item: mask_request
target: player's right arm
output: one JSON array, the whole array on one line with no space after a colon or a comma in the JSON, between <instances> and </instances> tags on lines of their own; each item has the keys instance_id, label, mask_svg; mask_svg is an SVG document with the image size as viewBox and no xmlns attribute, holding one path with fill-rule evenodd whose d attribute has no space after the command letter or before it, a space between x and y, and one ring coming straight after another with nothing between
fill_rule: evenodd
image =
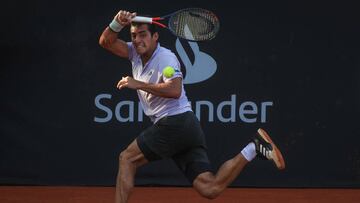
<instances>
[{"instance_id":1,"label":"player's right arm","mask_svg":"<svg viewBox=\"0 0 360 203\"><path fill-rule=\"evenodd\" d=\"M116 55L120 56L121 57L128 58L129 53L128 52L128 47L126 42L120 39L118 39L118 32L117 32L113 30L109 26L105 28L99 39L99 45ZM114 22L115 20L121 27L125 27L131 23L131 19L136 16L136 13L131 13L127 11L120 10L116 15L114 18Z\"/></svg>"}]
</instances>

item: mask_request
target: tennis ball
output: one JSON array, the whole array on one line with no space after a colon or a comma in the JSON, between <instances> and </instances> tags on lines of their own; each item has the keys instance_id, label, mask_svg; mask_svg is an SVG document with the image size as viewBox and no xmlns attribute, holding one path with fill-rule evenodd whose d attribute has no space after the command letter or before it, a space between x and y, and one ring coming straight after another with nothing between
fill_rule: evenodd
<instances>
[{"instance_id":1,"label":"tennis ball","mask_svg":"<svg viewBox=\"0 0 360 203\"><path fill-rule=\"evenodd\" d=\"M163 74L166 78L170 78L174 75L175 71L173 67L169 66L165 67L163 70Z\"/></svg>"}]
</instances>

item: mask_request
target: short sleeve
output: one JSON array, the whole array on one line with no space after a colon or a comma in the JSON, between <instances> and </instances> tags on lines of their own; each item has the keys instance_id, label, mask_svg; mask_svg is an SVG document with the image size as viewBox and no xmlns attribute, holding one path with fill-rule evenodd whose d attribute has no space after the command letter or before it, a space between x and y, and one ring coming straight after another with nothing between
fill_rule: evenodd
<instances>
[{"instance_id":1,"label":"short sleeve","mask_svg":"<svg viewBox=\"0 0 360 203\"><path fill-rule=\"evenodd\" d=\"M163 81L168 81L174 78L180 77L183 78L183 76L181 70L180 64L178 60L175 55L171 55L164 57L160 63L159 64L159 70L162 77ZM167 66L171 66L175 71L174 75L172 77L168 78L163 75L163 71Z\"/></svg>"}]
</instances>

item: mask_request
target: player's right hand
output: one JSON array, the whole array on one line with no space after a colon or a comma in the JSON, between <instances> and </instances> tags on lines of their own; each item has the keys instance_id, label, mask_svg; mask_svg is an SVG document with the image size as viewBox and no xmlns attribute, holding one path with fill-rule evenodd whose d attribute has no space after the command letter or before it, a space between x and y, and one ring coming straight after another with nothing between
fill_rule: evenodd
<instances>
[{"instance_id":1,"label":"player's right hand","mask_svg":"<svg viewBox=\"0 0 360 203\"><path fill-rule=\"evenodd\" d=\"M116 14L115 18L117 22L123 26L126 26L130 24L131 23L131 19L135 17L136 16L136 12L131 13L131 12L123 10L121 10Z\"/></svg>"}]
</instances>

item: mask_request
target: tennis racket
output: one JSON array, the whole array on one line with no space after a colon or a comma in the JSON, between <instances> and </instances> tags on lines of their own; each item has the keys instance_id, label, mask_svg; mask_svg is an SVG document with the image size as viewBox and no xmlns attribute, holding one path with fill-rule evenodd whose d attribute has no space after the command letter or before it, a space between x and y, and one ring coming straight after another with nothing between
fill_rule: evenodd
<instances>
[{"instance_id":1,"label":"tennis racket","mask_svg":"<svg viewBox=\"0 0 360 203\"><path fill-rule=\"evenodd\" d=\"M154 24L160 26L158 27L166 28L172 32L175 36L191 41L201 41L210 40L214 38L218 32L220 27L219 21L216 15L210 11L200 8L187 8L175 12L161 17L149 17L137 16L132 19L132 22L137 22ZM168 19L168 25L163 24L161 21L164 21Z\"/></svg>"}]
</instances>

